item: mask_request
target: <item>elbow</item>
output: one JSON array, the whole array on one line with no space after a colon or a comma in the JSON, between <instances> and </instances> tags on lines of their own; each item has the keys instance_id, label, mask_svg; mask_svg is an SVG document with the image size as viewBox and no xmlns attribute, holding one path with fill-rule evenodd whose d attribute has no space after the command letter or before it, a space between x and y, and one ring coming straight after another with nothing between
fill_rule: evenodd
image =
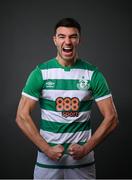
<instances>
[{"instance_id":1,"label":"elbow","mask_svg":"<svg viewBox=\"0 0 132 180\"><path fill-rule=\"evenodd\" d=\"M111 130L113 130L117 128L119 123L117 112L114 112L111 116L110 120L111 118Z\"/></svg>"},{"instance_id":2,"label":"elbow","mask_svg":"<svg viewBox=\"0 0 132 180\"><path fill-rule=\"evenodd\" d=\"M25 118L23 112L17 112L16 119L16 123L20 128L22 125L23 121Z\"/></svg>"},{"instance_id":3,"label":"elbow","mask_svg":"<svg viewBox=\"0 0 132 180\"><path fill-rule=\"evenodd\" d=\"M15 121L18 126L20 125L21 119L21 114L19 113L17 113Z\"/></svg>"}]
</instances>

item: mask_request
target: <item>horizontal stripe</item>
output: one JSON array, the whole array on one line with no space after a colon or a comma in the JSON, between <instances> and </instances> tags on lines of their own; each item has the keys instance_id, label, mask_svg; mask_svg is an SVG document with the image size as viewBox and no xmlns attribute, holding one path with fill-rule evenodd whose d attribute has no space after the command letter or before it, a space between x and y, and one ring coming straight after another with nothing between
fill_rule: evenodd
<instances>
[{"instance_id":1,"label":"horizontal stripe","mask_svg":"<svg viewBox=\"0 0 132 180\"><path fill-rule=\"evenodd\" d=\"M64 154L68 154L67 150L68 148L72 143L62 143L64 144L60 144L64 147ZM53 147L54 146L58 145L59 144L52 143L48 143L49 145ZM83 145L87 142L86 141L84 142L79 142L76 144Z\"/></svg>"},{"instance_id":2,"label":"horizontal stripe","mask_svg":"<svg viewBox=\"0 0 132 180\"><path fill-rule=\"evenodd\" d=\"M70 123L64 123L54 122L43 120L41 120L40 123L40 128L45 131L56 133L75 133L77 132L89 130L91 128L90 123L90 121L82 122L75 122L68 124Z\"/></svg>"},{"instance_id":3,"label":"horizontal stripe","mask_svg":"<svg viewBox=\"0 0 132 180\"><path fill-rule=\"evenodd\" d=\"M65 71L64 69L60 68L54 68L50 69L46 69L42 70L41 69L42 75L43 80L52 79L71 79L71 76L73 80L77 80L81 78L83 75L84 79L91 80L91 78L93 74L94 71L81 69L72 69L69 71Z\"/></svg>"},{"instance_id":4,"label":"horizontal stripe","mask_svg":"<svg viewBox=\"0 0 132 180\"><path fill-rule=\"evenodd\" d=\"M44 132L41 128L40 131L40 133L45 140L49 143L49 142L52 143L60 144L67 143L77 143L81 141L83 141L83 142L88 140L91 136L91 130L92 129L81 132L71 133L56 133L45 131Z\"/></svg>"},{"instance_id":5,"label":"horizontal stripe","mask_svg":"<svg viewBox=\"0 0 132 180\"><path fill-rule=\"evenodd\" d=\"M46 99L55 101L58 97L62 97L63 98L67 97L71 98L76 97L81 101L91 100L89 99L93 98L91 96L91 91L77 90L42 90L42 97Z\"/></svg>"},{"instance_id":6,"label":"horizontal stripe","mask_svg":"<svg viewBox=\"0 0 132 180\"><path fill-rule=\"evenodd\" d=\"M41 97L40 101L40 105L41 109L49 110L52 111L56 111L56 102L54 101L49 100L45 99L42 99ZM82 112L91 110L91 105L92 107L93 100L88 100L90 101L84 101L80 102L79 107L79 112Z\"/></svg>"},{"instance_id":7,"label":"horizontal stripe","mask_svg":"<svg viewBox=\"0 0 132 180\"><path fill-rule=\"evenodd\" d=\"M26 93L24 92L22 92L22 96L23 95L33 100L38 101L39 99Z\"/></svg>"},{"instance_id":8,"label":"horizontal stripe","mask_svg":"<svg viewBox=\"0 0 132 180\"><path fill-rule=\"evenodd\" d=\"M37 162L36 165L42 168L46 168L57 169L72 169L70 168L74 169L72 168L78 168L90 166L96 163L95 162L95 161L85 164L77 165L66 165L68 166L64 165L52 165L42 164Z\"/></svg>"},{"instance_id":9,"label":"horizontal stripe","mask_svg":"<svg viewBox=\"0 0 132 180\"><path fill-rule=\"evenodd\" d=\"M97 102L101 100L103 100L107 98L112 97L111 93L110 95L109 93L108 95L101 97L95 99L96 103Z\"/></svg>"},{"instance_id":10,"label":"horizontal stripe","mask_svg":"<svg viewBox=\"0 0 132 180\"><path fill-rule=\"evenodd\" d=\"M39 68L42 69L48 69L59 68L63 68L64 70L68 68L71 69L86 69L93 70L97 69L96 67L91 64L86 60L78 59L76 59L76 61L73 65L69 67L63 66L60 64L56 58L52 58L54 59L51 59L45 62L38 65Z\"/></svg>"},{"instance_id":11,"label":"horizontal stripe","mask_svg":"<svg viewBox=\"0 0 132 180\"><path fill-rule=\"evenodd\" d=\"M43 89L48 89L63 90L72 90L70 89L74 90L78 90L77 84L78 85L79 84L79 80L75 80L69 79L68 80L64 79L51 79L53 80L47 79L49 80L45 80L44 83ZM52 83L51 85L49 84Z\"/></svg>"},{"instance_id":12,"label":"horizontal stripe","mask_svg":"<svg viewBox=\"0 0 132 180\"><path fill-rule=\"evenodd\" d=\"M60 144L64 147L64 154L69 154L67 150L68 148L72 143L62 143L64 144ZM54 143L47 143L51 146L53 147L59 144ZM87 142L86 141L84 142L79 142L76 144L83 145ZM38 150L41 152L42 152L40 149Z\"/></svg>"},{"instance_id":13,"label":"horizontal stripe","mask_svg":"<svg viewBox=\"0 0 132 180\"><path fill-rule=\"evenodd\" d=\"M58 112L47 110L41 109L41 118L49 121L64 123L80 122L84 122L90 119L91 111L80 112L78 116L79 117L66 117L62 116L62 112Z\"/></svg>"},{"instance_id":14,"label":"horizontal stripe","mask_svg":"<svg viewBox=\"0 0 132 180\"><path fill-rule=\"evenodd\" d=\"M53 160L49 158L46 154L40 151L38 151L37 160L38 163L43 164L52 165L50 166L55 165L55 166L57 165L61 165L59 166L63 165L67 166L72 165L78 165L90 163L94 161L94 152L92 151L90 152L84 157L79 160L77 160L73 159L73 157L67 153L68 154L63 154L63 156L58 160Z\"/></svg>"}]
</instances>

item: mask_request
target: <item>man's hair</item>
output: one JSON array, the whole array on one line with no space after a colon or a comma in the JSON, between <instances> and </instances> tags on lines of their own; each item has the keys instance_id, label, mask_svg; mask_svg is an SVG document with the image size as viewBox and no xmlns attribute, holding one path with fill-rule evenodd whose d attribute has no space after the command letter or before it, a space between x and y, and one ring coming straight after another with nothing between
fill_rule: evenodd
<instances>
[{"instance_id":1,"label":"man's hair","mask_svg":"<svg viewBox=\"0 0 132 180\"><path fill-rule=\"evenodd\" d=\"M80 25L75 19L71 18L64 18L62 19L55 25L54 30L54 34L56 34L56 30L57 28L62 26L63 27L73 27L78 29L80 35L81 33L81 26Z\"/></svg>"}]
</instances>

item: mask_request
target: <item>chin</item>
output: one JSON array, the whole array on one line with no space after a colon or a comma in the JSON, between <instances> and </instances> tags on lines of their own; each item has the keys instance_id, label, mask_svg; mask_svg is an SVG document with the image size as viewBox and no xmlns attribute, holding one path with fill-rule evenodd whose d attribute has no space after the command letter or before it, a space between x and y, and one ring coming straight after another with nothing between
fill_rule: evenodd
<instances>
[{"instance_id":1,"label":"chin","mask_svg":"<svg viewBox=\"0 0 132 180\"><path fill-rule=\"evenodd\" d=\"M62 58L66 61L70 61L76 58L72 56L73 57L64 57Z\"/></svg>"}]
</instances>

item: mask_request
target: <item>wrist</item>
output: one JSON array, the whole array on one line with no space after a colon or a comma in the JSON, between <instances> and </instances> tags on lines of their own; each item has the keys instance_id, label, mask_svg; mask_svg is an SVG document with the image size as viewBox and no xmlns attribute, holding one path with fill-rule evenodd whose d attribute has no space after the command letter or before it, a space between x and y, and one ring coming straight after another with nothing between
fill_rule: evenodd
<instances>
[{"instance_id":1,"label":"wrist","mask_svg":"<svg viewBox=\"0 0 132 180\"><path fill-rule=\"evenodd\" d=\"M50 150L51 146L47 143L47 144L43 146L45 147L41 150L46 154L48 154Z\"/></svg>"},{"instance_id":2,"label":"wrist","mask_svg":"<svg viewBox=\"0 0 132 180\"><path fill-rule=\"evenodd\" d=\"M87 143L83 145L84 150L84 154L87 155L90 151Z\"/></svg>"}]
</instances>

